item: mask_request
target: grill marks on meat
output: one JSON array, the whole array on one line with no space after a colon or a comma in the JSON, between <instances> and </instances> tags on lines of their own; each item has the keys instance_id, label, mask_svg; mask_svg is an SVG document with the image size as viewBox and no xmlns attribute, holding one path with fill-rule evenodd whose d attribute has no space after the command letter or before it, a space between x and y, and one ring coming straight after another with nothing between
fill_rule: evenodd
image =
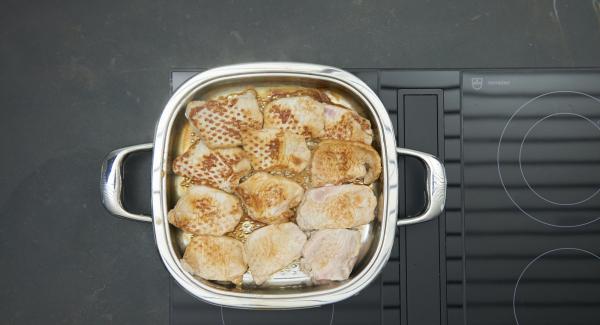
<instances>
[{"instance_id":1,"label":"grill marks on meat","mask_svg":"<svg viewBox=\"0 0 600 325\"><path fill-rule=\"evenodd\" d=\"M169 223L187 232L197 235L223 235L228 232L233 231L235 227L239 222L242 216L243 212L240 200L235 196L210 187L196 185L190 187L188 191L179 199L174 209L168 212L168 217Z\"/></svg>"},{"instance_id":2,"label":"grill marks on meat","mask_svg":"<svg viewBox=\"0 0 600 325\"><path fill-rule=\"evenodd\" d=\"M381 172L381 160L378 153L370 146L363 143L337 140L325 140L320 142L313 154L311 168L311 183L313 187L318 187L326 185L333 185L345 183L352 183L371 184L378 178Z\"/></svg>"},{"instance_id":3,"label":"grill marks on meat","mask_svg":"<svg viewBox=\"0 0 600 325\"><path fill-rule=\"evenodd\" d=\"M183 256L182 265L188 272L208 280L225 281L241 284L243 274L248 270L257 286L266 283L275 273L301 258L301 268L309 273L314 283L344 280L348 278L357 260L361 244L360 232L351 228L367 224L375 218L376 196L367 185L376 181L381 172L381 160L378 153L370 146L374 135L369 121L343 105L353 105L348 102L339 102L322 91L314 88L280 87L261 92L261 97L252 89L206 101L192 101L187 105L186 116L201 138L173 162L173 171L177 174L189 178L193 184L168 214L169 223L194 235ZM244 244L224 235L234 230L244 213L242 205L250 218L269 225L250 232ZM312 189L305 191L301 185L286 177L271 175L267 172L281 173L289 177L301 177L304 186L309 175ZM307 145L307 139L320 139L312 155ZM240 179L249 174L253 169L257 172L240 184ZM309 241L304 231L312 231Z\"/></svg>"},{"instance_id":4,"label":"grill marks on meat","mask_svg":"<svg viewBox=\"0 0 600 325\"><path fill-rule=\"evenodd\" d=\"M188 104L186 110L186 116L197 131L201 139L205 141L209 147L213 148L234 147L241 145L241 141L240 130L248 128L254 129L258 129L262 128L263 120L263 116L258 104L256 90L250 89L243 92L212 100L204 101L193 101Z\"/></svg>"},{"instance_id":5,"label":"grill marks on meat","mask_svg":"<svg viewBox=\"0 0 600 325\"><path fill-rule=\"evenodd\" d=\"M320 102L325 103L331 103L331 100L327 94L319 89L313 88L300 88L294 87L290 88L284 87L276 87L270 89L266 94L267 102L282 98L291 97L310 97Z\"/></svg>"},{"instance_id":6,"label":"grill marks on meat","mask_svg":"<svg viewBox=\"0 0 600 325\"><path fill-rule=\"evenodd\" d=\"M215 149L214 151L223 158L224 162L231 167L233 174L234 181L236 181L236 184L239 183L239 179L249 173L251 169L251 163L249 158L245 151L238 147L234 148L229 148Z\"/></svg>"},{"instance_id":7,"label":"grill marks on meat","mask_svg":"<svg viewBox=\"0 0 600 325\"><path fill-rule=\"evenodd\" d=\"M276 129L264 129L260 130L248 130L242 131L242 135L243 147L250 157L252 165L255 170L266 171L288 171L294 173L298 173L305 169L310 159L310 152L303 137L284 130Z\"/></svg>"},{"instance_id":8,"label":"grill marks on meat","mask_svg":"<svg viewBox=\"0 0 600 325\"><path fill-rule=\"evenodd\" d=\"M250 164L245 152L239 148L216 149L212 150L201 141L199 141L194 144L183 154L175 159L173 163L173 171L180 176L188 177L193 183L215 187L228 192L232 192L237 186L241 177L249 173L251 169Z\"/></svg>"},{"instance_id":9,"label":"grill marks on meat","mask_svg":"<svg viewBox=\"0 0 600 325\"><path fill-rule=\"evenodd\" d=\"M308 96L302 96L298 97L285 97L274 100L267 104L264 111L264 128L277 128L289 131L307 138L318 138L323 135L324 127L324 107L322 103Z\"/></svg>"}]
</instances>

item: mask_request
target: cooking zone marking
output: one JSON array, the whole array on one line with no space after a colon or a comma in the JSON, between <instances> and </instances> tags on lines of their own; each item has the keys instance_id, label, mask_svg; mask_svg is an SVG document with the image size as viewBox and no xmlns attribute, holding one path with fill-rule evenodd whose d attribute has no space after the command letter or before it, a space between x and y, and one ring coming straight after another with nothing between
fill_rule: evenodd
<instances>
[{"instance_id":1,"label":"cooking zone marking","mask_svg":"<svg viewBox=\"0 0 600 325\"><path fill-rule=\"evenodd\" d=\"M509 126L515 117L528 105L536 100L549 95L558 94L567 94L584 96L600 104L600 99L582 92L572 91L552 91L537 96L529 100L520 106L511 116L502 130L497 149L497 169L501 184L508 197L515 206L523 213L527 216L536 221L549 226L564 228L571 228L583 226L593 223L600 220L600 216L588 221L570 225L561 225L545 221L533 215L525 210L510 193L502 175L501 166L501 152L502 142ZM529 189L538 197L545 202L563 206L567 206L584 203L594 197L600 190L599 189L587 198L580 201L566 204L549 200L535 191L524 175L521 160L522 147L531 130L542 121L552 116L561 115L573 115L581 117L590 122L600 130L600 128L588 118L576 113L555 113L547 116L536 122L530 127L522 140L518 158L519 168L524 181Z\"/></svg>"},{"instance_id":2,"label":"cooking zone marking","mask_svg":"<svg viewBox=\"0 0 600 325\"><path fill-rule=\"evenodd\" d=\"M523 277L529 268L537 261L543 257L550 254L561 251L568 251L587 254L599 260L600 260L600 256L597 255L587 250L579 248L573 248L565 247L563 248L558 248L547 251L539 255L527 264L520 274L518 278L515 286L513 292L513 298L512 302L513 312L514 318L517 325L521 325L518 318L516 310L516 303L517 291L520 283Z\"/></svg>"},{"instance_id":3,"label":"cooking zone marking","mask_svg":"<svg viewBox=\"0 0 600 325\"><path fill-rule=\"evenodd\" d=\"M566 206L573 205L577 205L585 202L591 199L595 196L600 192L600 187L591 194L585 198L578 201L570 202L558 202L550 199L538 193L530 184L526 177L522 167L522 153L524 144L531 131L539 124L545 120L552 117L559 116L572 116L581 118L588 122L593 126L600 131L600 127L588 118L580 114L572 113L555 113L548 115L537 121L529 128L522 140L519 149L519 160L518 158L520 172L524 180L528 187L536 196L545 201L552 204Z\"/></svg>"}]
</instances>

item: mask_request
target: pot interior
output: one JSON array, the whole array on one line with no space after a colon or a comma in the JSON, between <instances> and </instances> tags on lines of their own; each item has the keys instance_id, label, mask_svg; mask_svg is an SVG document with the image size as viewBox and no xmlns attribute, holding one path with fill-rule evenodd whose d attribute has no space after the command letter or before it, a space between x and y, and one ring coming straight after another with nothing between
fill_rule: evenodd
<instances>
[{"instance_id":1,"label":"pot interior","mask_svg":"<svg viewBox=\"0 0 600 325\"><path fill-rule=\"evenodd\" d=\"M205 280L199 277L194 277L195 280L217 291L236 292L274 295L309 292L339 287L361 273L375 255L377 248L383 242L382 223L385 214L383 210L383 180L387 173L384 166L381 178L370 186L378 199L377 214L374 221L357 229L361 232L361 248L358 260L348 280L318 284L312 284L308 275L302 271L297 260L276 274L270 280L260 286L256 286L248 272L244 275L241 287L232 284ZM206 100L252 88L256 90L260 98L264 98L269 89L293 90L301 87L318 88L326 91L333 100L356 111L362 116L370 120L373 131L373 146L380 154L385 165L385 157L382 148L382 133L379 122L374 114L357 95L345 88L332 82L308 77L275 76L271 75L234 78L210 84L197 90L190 100ZM168 141L168 171L166 175L166 196L168 209L172 209L189 185L189 181L173 173L171 167L173 159L183 153L198 139L184 114L187 101L180 106L174 119ZM191 236L169 224L170 240L178 259L182 257ZM226 234L243 242L250 233L264 225L244 216L234 231Z\"/></svg>"}]
</instances>

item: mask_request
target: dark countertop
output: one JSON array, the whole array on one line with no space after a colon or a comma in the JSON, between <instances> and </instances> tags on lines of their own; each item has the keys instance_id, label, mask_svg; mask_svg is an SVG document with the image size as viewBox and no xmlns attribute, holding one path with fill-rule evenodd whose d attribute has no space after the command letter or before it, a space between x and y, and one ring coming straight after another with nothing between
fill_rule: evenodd
<instances>
[{"instance_id":1,"label":"dark countertop","mask_svg":"<svg viewBox=\"0 0 600 325\"><path fill-rule=\"evenodd\" d=\"M149 225L113 218L101 207L98 188L100 165L104 155L117 147L151 141L155 122L169 96L169 73L176 68L203 68L239 62L273 60L313 62L347 68L495 68L518 67L600 67L600 6L597 1L398 1L341 1L179 2L134 0L115 2L64 1L61 7L47 1L3 1L0 5L0 54L3 70L0 76L0 140L3 151L0 178L0 275L0 313L7 324L57 323L66 324L167 324L169 317L169 277L160 260ZM129 193L136 209L149 210L148 159L138 159L130 163L136 188Z\"/></svg>"}]
</instances>

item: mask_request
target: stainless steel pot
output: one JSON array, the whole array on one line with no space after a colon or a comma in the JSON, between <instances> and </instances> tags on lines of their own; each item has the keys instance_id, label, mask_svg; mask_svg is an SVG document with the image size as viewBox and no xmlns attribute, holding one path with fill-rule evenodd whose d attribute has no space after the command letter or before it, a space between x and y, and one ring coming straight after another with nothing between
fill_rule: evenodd
<instances>
[{"instance_id":1,"label":"stainless steel pot","mask_svg":"<svg viewBox=\"0 0 600 325\"><path fill-rule=\"evenodd\" d=\"M444 207L446 192L446 179L443 165L437 158L429 154L404 148L397 148L392 123L382 103L374 92L363 82L352 74L333 67L299 63L256 63L227 66L213 69L194 76L177 89L166 105L158 122L153 143L131 146L113 151L107 157L102 167L101 189L104 206L114 215L130 219L153 223L157 247L167 269L176 281L191 294L207 302L229 307L261 309L286 309L312 307L340 301L356 294L368 285L380 272L388 260L393 244L396 227L427 221L439 215ZM171 171L172 159L181 152L182 128L187 124L183 113L186 104L192 99L248 85L275 85L296 85L331 89L356 105L358 111L370 120L374 131L374 145L382 157L382 176L372 187L379 198L376 219L371 224L361 227L363 245L358 262L349 279L345 281L316 285L307 285L307 276L296 266L292 266L276 275L271 281L260 287L250 286L235 287L194 277L182 269L180 261L186 241L185 235L167 223L167 212L173 206L177 196L177 177ZM152 185L151 189L153 217L130 213L124 209L121 201L122 187L122 163L130 153L143 150L153 150ZM422 161L427 170L426 189L428 200L424 210L420 215L397 220L398 194L398 175L397 154L415 157Z\"/></svg>"}]
</instances>

